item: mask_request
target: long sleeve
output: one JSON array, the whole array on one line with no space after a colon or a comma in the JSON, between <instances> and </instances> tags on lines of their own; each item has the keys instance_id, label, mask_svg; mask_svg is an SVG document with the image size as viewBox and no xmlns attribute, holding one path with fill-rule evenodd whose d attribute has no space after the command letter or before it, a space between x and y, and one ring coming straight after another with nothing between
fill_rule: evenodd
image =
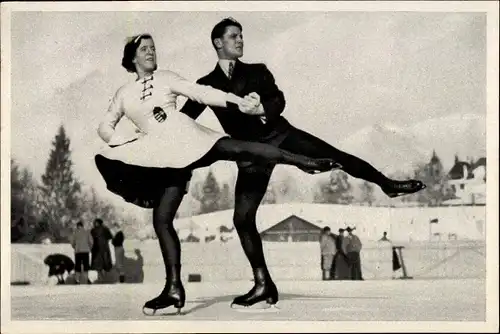
<instances>
[{"instance_id":1,"label":"long sleeve","mask_svg":"<svg viewBox=\"0 0 500 334\"><path fill-rule=\"evenodd\" d=\"M185 79L177 74L173 72L168 72L168 83L172 91L177 94L187 97L189 99L202 104L210 106L227 107L227 93L217 89L207 86L191 82Z\"/></svg>"},{"instance_id":2,"label":"long sleeve","mask_svg":"<svg viewBox=\"0 0 500 334\"><path fill-rule=\"evenodd\" d=\"M193 119L197 119L206 108L206 105L202 104L199 103L192 100L188 99L180 110L180 111Z\"/></svg>"},{"instance_id":3,"label":"long sleeve","mask_svg":"<svg viewBox=\"0 0 500 334\"><path fill-rule=\"evenodd\" d=\"M102 140L109 143L115 131L116 124L120 121L124 114L123 107L122 109L121 89L119 89L114 96L109 106L108 110L104 116L98 128L98 133Z\"/></svg>"},{"instance_id":4,"label":"long sleeve","mask_svg":"<svg viewBox=\"0 0 500 334\"><path fill-rule=\"evenodd\" d=\"M260 82L261 86L260 93L261 103L264 109L266 123L272 122L280 116L284 110L286 103L283 92L279 89L272 74L265 65L262 65L262 77Z\"/></svg>"}]
</instances>

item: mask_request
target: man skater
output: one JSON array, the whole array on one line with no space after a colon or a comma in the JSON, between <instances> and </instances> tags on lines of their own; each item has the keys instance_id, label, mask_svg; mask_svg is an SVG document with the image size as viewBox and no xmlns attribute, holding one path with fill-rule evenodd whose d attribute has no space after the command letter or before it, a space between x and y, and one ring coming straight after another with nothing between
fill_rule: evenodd
<instances>
[{"instance_id":1,"label":"man skater","mask_svg":"<svg viewBox=\"0 0 500 334\"><path fill-rule=\"evenodd\" d=\"M352 176L376 183L390 197L412 193L423 189L423 183L415 180L397 181L389 179L365 161L341 151L308 133L293 126L281 115L285 107L285 97L275 83L274 77L264 64L249 64L241 62L239 58L243 56L242 25L230 17L216 24L211 32L211 40L219 59L213 71L198 80L197 83L210 86L254 101L255 107L241 112L228 108L211 107L225 132L236 139L263 142L311 157L331 158L340 164L343 170ZM254 286L249 292L234 299L233 304L245 306L249 306L264 300L271 305L278 302L278 291L269 273L263 253L262 244L256 225L256 212L266 191L274 166L263 166L252 163L238 163L239 170L235 190L235 208L233 221L243 248L252 268L254 277ZM195 119L205 110L206 106L189 99L180 111Z\"/></svg>"}]
</instances>

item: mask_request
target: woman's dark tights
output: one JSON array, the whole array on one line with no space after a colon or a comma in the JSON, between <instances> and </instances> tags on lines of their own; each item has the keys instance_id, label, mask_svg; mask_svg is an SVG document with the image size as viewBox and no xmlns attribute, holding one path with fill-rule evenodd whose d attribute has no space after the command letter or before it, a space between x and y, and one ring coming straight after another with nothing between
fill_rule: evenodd
<instances>
[{"instance_id":1,"label":"woman's dark tights","mask_svg":"<svg viewBox=\"0 0 500 334\"><path fill-rule=\"evenodd\" d=\"M176 213L181 203L185 193L185 187L181 186L167 187L157 207L153 209L153 226L159 242L162 255L165 266L167 280L174 281L180 280L180 271L181 257L180 242L177 234L174 228L173 223Z\"/></svg>"}]
</instances>

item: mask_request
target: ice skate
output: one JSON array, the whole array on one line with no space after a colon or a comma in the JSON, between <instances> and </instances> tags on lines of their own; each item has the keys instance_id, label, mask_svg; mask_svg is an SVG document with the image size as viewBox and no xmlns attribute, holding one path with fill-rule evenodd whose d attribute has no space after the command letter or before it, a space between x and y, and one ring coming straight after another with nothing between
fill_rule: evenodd
<instances>
[{"instance_id":1,"label":"ice skate","mask_svg":"<svg viewBox=\"0 0 500 334\"><path fill-rule=\"evenodd\" d=\"M169 286L167 285L160 295L153 299L146 302L142 308L143 314L150 316L155 315L157 311L173 306L177 309L176 315L182 315L181 310L185 304L185 292L182 284ZM151 312L147 312L146 310L151 310Z\"/></svg>"},{"instance_id":2,"label":"ice skate","mask_svg":"<svg viewBox=\"0 0 500 334\"><path fill-rule=\"evenodd\" d=\"M400 181L396 181L390 180L388 183L381 187L383 192L388 196L392 198L417 192L421 190L426 188L426 186L423 182L416 180Z\"/></svg>"},{"instance_id":3,"label":"ice skate","mask_svg":"<svg viewBox=\"0 0 500 334\"><path fill-rule=\"evenodd\" d=\"M276 286L269 277L265 275L265 269L256 269L254 287L246 294L236 297L231 304L231 308L243 312L266 312L279 310L276 306L278 299L278 291Z\"/></svg>"}]
</instances>

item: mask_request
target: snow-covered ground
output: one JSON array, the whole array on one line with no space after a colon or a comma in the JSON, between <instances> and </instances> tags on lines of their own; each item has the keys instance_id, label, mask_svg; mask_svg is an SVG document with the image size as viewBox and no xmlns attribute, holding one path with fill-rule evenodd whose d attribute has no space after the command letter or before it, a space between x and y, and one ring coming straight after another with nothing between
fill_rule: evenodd
<instances>
[{"instance_id":1,"label":"snow-covered ground","mask_svg":"<svg viewBox=\"0 0 500 334\"><path fill-rule=\"evenodd\" d=\"M141 309L143 303L161 291L162 284L71 285L42 287L30 286L11 286L11 300L12 320L182 320L186 321L201 320L255 320L350 321L485 321L486 303L485 280L478 279L440 280L337 281L277 281L280 292L279 312L242 313L228 307L234 296L248 290L252 283L243 281L234 282L186 283L187 300L182 316L169 315L174 309L152 317L143 315Z\"/></svg>"}]
</instances>

